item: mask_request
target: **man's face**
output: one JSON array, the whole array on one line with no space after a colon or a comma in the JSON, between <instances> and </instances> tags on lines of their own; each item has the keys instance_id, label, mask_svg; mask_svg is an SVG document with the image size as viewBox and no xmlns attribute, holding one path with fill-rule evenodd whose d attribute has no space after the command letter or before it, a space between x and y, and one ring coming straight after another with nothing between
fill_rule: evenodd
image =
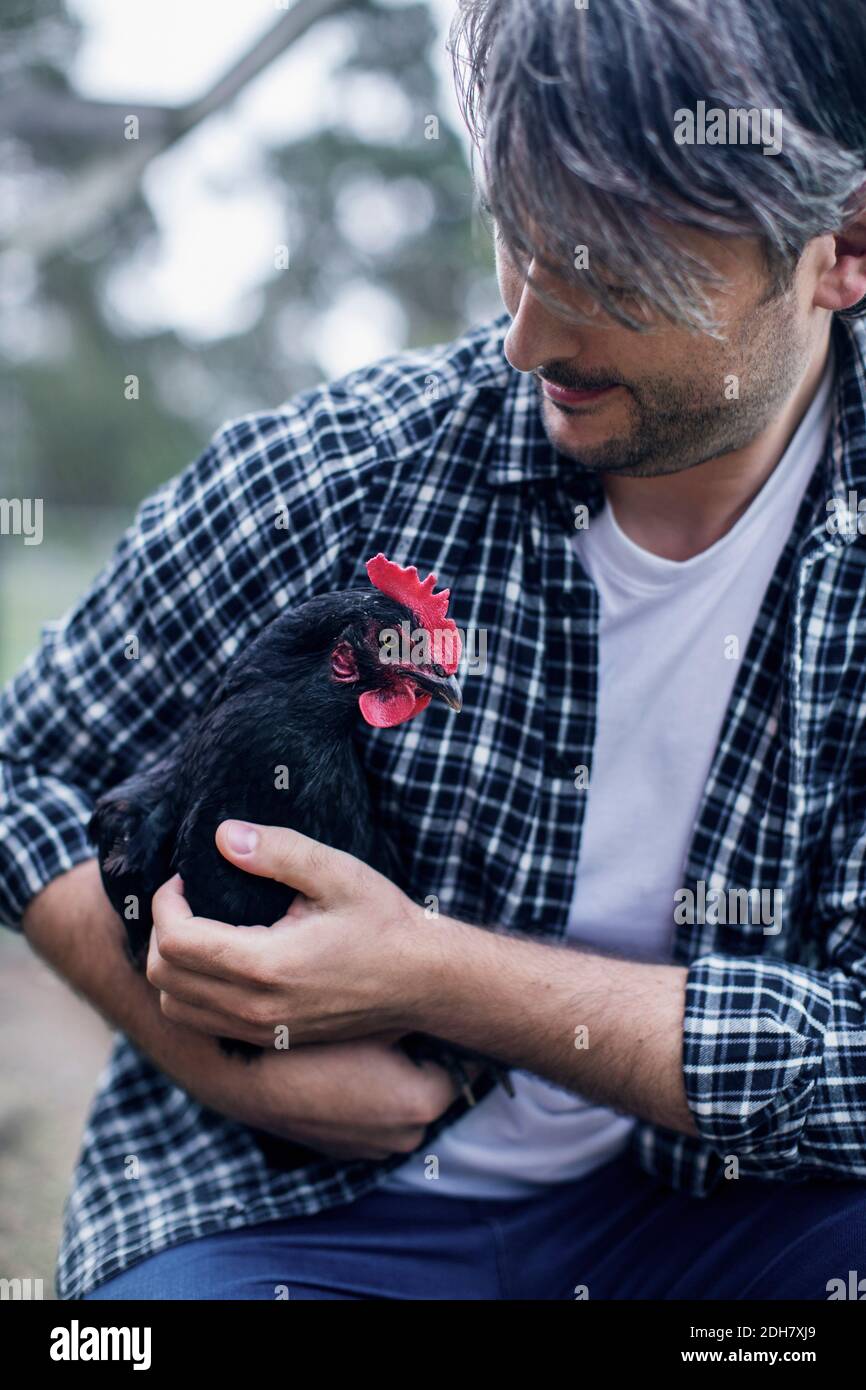
<instances>
[{"instance_id":1,"label":"man's face","mask_svg":"<svg viewBox=\"0 0 866 1390\"><path fill-rule=\"evenodd\" d=\"M501 296L512 321L505 342L506 357L517 370L535 372L545 430L554 448L593 471L646 477L679 472L746 446L777 416L805 373L829 316L813 307L814 284L833 238L819 238L807 248L788 293L768 299L768 278L758 242L750 239L718 240L689 230L679 236L728 278L727 289L714 295L713 302L723 340L652 319L652 331L643 334L620 326L598 309L591 323L575 326L534 295L501 243L497 241L497 272ZM532 268L540 288L583 314L593 310L588 295ZM568 390L590 392L583 400L567 394Z\"/></svg>"}]
</instances>

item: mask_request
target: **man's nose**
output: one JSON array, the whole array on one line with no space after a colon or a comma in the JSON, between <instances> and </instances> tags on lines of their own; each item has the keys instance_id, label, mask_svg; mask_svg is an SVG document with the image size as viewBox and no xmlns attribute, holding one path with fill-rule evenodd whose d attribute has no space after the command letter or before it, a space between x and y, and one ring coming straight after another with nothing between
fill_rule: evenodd
<instances>
[{"instance_id":1,"label":"man's nose","mask_svg":"<svg viewBox=\"0 0 866 1390\"><path fill-rule=\"evenodd\" d=\"M537 269L534 260L520 287L519 299L504 341L504 353L511 366L522 372L530 372L548 361L567 361L579 356L582 346L582 336L586 328L566 320L537 295L529 279L549 296L562 300L565 295L570 308L575 293Z\"/></svg>"}]
</instances>

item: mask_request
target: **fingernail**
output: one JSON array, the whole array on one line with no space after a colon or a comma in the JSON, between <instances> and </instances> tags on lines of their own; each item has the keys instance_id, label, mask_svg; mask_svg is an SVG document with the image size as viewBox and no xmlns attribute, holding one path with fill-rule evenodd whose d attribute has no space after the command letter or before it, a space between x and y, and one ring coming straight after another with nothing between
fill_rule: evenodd
<instances>
[{"instance_id":1,"label":"fingernail","mask_svg":"<svg viewBox=\"0 0 866 1390\"><path fill-rule=\"evenodd\" d=\"M249 854L255 849L258 842L258 834L252 826L244 822L238 821L227 821L225 834L228 845L232 851L238 854Z\"/></svg>"}]
</instances>

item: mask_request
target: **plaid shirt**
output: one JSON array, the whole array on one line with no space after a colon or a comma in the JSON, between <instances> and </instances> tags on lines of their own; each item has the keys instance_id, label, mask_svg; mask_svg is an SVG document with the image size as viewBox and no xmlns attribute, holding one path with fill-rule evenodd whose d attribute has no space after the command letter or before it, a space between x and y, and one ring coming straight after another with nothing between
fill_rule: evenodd
<instances>
[{"instance_id":1,"label":"plaid shirt","mask_svg":"<svg viewBox=\"0 0 866 1390\"><path fill-rule=\"evenodd\" d=\"M365 580L363 561L376 551L436 573L453 591L451 611L461 627L487 630L487 670L464 679L465 705L459 719L437 706L397 729L357 731L379 819L399 849L414 898L435 894L446 914L555 941L566 933L587 793L575 787L575 767L591 767L596 719L598 599L573 546L575 505L602 506L600 487L551 448L542 428L534 382L508 367L501 348L507 319L501 318L443 347L401 354L295 397L280 409L229 423L193 465L147 500L94 587L64 620L47 625L39 649L0 697L2 918L14 925L37 890L92 853L84 831L95 796L172 745L185 718L200 710L226 662L287 604ZM735 1154L741 1175L795 1182L812 1177L866 1178L866 543L855 525L828 527L828 500L866 494L866 325L836 320L836 400L831 433L775 572L739 670L683 871L684 887L782 889L783 930L705 921L676 928L674 958L688 969L682 1066L699 1139L641 1124L634 1129L634 1153L645 1169L693 1195L710 1192ZM383 1162L319 1160L288 1174L270 1170L248 1130L200 1107L119 1036L93 1105L66 1213L58 1285L71 1298L157 1250L192 1237L346 1203L375 1187L404 1155ZM428 1134L424 1144L465 1110L461 1098ZM124 659L129 634L139 637L139 660ZM127 1156L138 1158L138 1178L127 1178ZM283 506L289 526L273 524Z\"/></svg>"}]
</instances>

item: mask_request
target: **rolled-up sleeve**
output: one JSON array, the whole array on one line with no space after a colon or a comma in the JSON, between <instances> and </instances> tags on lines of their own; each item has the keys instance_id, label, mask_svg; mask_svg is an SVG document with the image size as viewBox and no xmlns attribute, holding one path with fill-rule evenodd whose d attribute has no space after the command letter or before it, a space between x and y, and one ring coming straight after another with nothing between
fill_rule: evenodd
<instances>
[{"instance_id":1,"label":"rolled-up sleeve","mask_svg":"<svg viewBox=\"0 0 866 1390\"><path fill-rule=\"evenodd\" d=\"M760 1177L806 1177L818 1175L866 1179L866 806L862 789L866 784L858 770L828 842L807 931L797 932L799 942L812 942L808 967L788 960L709 954L693 961L688 969L683 1044L683 1069L688 1102L700 1135L718 1154L737 1156L742 1173Z\"/></svg>"}]
</instances>

